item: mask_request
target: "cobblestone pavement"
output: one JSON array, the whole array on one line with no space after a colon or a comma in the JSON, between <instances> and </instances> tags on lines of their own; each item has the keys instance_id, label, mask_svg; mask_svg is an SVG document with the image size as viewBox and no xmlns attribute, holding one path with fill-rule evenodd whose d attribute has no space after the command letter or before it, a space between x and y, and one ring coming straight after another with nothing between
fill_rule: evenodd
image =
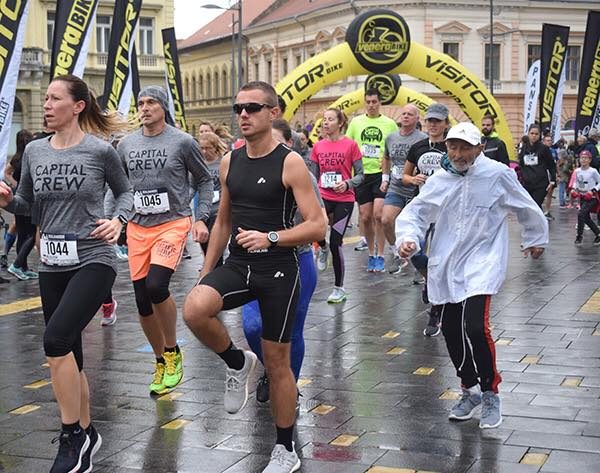
<instances>
[{"instance_id":1,"label":"cobblestone pavement","mask_svg":"<svg viewBox=\"0 0 600 473\"><path fill-rule=\"evenodd\" d=\"M301 409L297 424L296 446L302 459L302 472L336 473L383 472L486 472L599 473L600 465L600 248L591 246L591 233L586 231L582 248L573 246L576 210L556 210L551 227L551 247L539 262L521 258L517 224L511 223L511 253L507 282L492 303L492 323L501 374L504 421L500 428L481 431L476 419L460 423L447 421L447 412L460 389L442 337L426 338L421 334L427 319L411 270L399 275L365 273L367 254L353 251L350 243L346 247L348 301L336 307L325 303L333 282L332 268L321 274L305 327L306 356L301 376ZM117 325L103 328L97 316L87 328L84 337L86 370L92 390L92 417L105 442L96 457L94 472L255 472L263 469L275 440L269 409L252 400L242 412L230 416L223 408L224 364L196 341L180 319L179 334L185 357L185 381L171 394L156 400L147 394L154 359L139 326L126 263L119 263L120 271L114 292L119 304ZM43 325L35 281L19 282L14 279L0 289L0 471L26 473L48 471L57 448L51 441L57 434L59 419L42 350ZM194 260L184 261L173 279L172 290L179 306L195 281L200 251L193 247ZM237 345L246 347L237 310L222 314Z\"/></svg>"}]
</instances>

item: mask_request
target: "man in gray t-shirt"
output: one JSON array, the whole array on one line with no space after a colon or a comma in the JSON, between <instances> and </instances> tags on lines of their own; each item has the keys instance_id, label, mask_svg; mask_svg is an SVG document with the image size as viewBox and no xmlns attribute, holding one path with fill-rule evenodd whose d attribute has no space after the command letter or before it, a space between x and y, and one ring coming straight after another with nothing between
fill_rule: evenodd
<instances>
[{"instance_id":1,"label":"man in gray t-shirt","mask_svg":"<svg viewBox=\"0 0 600 473\"><path fill-rule=\"evenodd\" d=\"M427 137L426 134L416 129L416 125L419 119L419 112L416 106L407 103L401 110L400 120L401 126L399 131L391 134L386 138L385 145L384 159L382 163L382 178L381 191L386 193L382 215L382 222L386 239L390 245L395 248L395 220L401 211L415 194L415 187L404 185L402 181L403 170L410 147L415 143ZM394 257L389 272L393 274L400 272L399 258L394 250Z\"/></svg>"},{"instance_id":2,"label":"man in gray t-shirt","mask_svg":"<svg viewBox=\"0 0 600 473\"><path fill-rule=\"evenodd\" d=\"M152 394L162 394L171 390L179 384L183 376L182 355L176 338L177 307L169 289L170 278L179 264L190 229L195 241L202 243L208 239L208 230L206 224L210 215L213 192L212 178L202 156L198 145L191 136L168 124L168 102L165 90L157 86L149 86L140 91L137 102L142 128L121 140L117 149L126 167L134 193L134 213L127 227L128 259L141 326L152 347L156 358L155 371L149 389ZM190 207L191 193L190 185L198 192L199 200L197 208L196 222L192 224L192 212Z\"/></svg>"}]
</instances>

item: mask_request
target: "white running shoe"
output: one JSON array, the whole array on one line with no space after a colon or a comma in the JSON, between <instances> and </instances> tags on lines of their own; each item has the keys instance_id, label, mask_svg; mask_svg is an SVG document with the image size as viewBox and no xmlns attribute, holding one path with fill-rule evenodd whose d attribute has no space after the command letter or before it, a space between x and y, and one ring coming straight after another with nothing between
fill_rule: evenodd
<instances>
[{"instance_id":1,"label":"white running shoe","mask_svg":"<svg viewBox=\"0 0 600 473\"><path fill-rule=\"evenodd\" d=\"M281 444L276 444L272 452L270 461L266 468L263 471L263 473L291 473L299 470L301 463L295 449L290 452Z\"/></svg>"},{"instance_id":2,"label":"white running shoe","mask_svg":"<svg viewBox=\"0 0 600 473\"><path fill-rule=\"evenodd\" d=\"M245 361L244 365L241 370L236 370L228 368L226 370L225 392L224 399L224 407L228 413L234 414L243 409L247 402L248 398L248 385L257 363L257 357L252 351L244 351Z\"/></svg>"}]
</instances>

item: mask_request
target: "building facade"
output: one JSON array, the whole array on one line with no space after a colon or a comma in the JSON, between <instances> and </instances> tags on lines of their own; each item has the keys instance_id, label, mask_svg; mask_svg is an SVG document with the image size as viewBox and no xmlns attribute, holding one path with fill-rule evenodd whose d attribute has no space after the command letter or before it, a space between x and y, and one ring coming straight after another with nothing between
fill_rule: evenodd
<instances>
[{"instance_id":1,"label":"building facade","mask_svg":"<svg viewBox=\"0 0 600 473\"><path fill-rule=\"evenodd\" d=\"M42 106L46 90L50 77L50 62L53 36L56 1L44 0L30 0L29 13L16 94L11 132L13 136L22 128L36 131L41 129L43 116ZM173 26L174 16L173 1L145 0L142 5L136 40L141 85L164 83L164 58L162 52L162 44L161 29ZM95 20L91 25L93 29L89 49L84 78L97 96L103 93L104 78L108 55L108 48L115 0L100 0ZM14 139L11 139L10 155L14 150Z\"/></svg>"},{"instance_id":2,"label":"building facade","mask_svg":"<svg viewBox=\"0 0 600 473\"><path fill-rule=\"evenodd\" d=\"M409 25L412 40L453 57L490 86L490 55L491 55L494 95L504 111L516 143L523 131L523 98L528 68L540 56L542 22L570 26L570 32L566 63L566 85L563 103L562 125L568 125L575 117L579 72L588 10L599 7L596 1L562 1L494 0L493 5L493 44L490 48L490 2L486 0L422 0L418 1L326 0L282 0L265 2L260 0L242 0L243 9L251 11L244 19L244 71L246 80L264 80L274 85L305 60L344 41L346 28L358 13L373 8L386 8L400 13ZM232 44L232 11L222 15L179 44L186 110L191 131L203 120L230 124ZM308 124L329 104L342 95L361 88L365 77L351 77L323 89L299 109L290 123L294 126ZM453 115L460 119L466 117L455 103L430 84L402 75L403 84L448 105ZM398 107L386 107L383 112L395 118L399 112Z\"/></svg>"}]
</instances>

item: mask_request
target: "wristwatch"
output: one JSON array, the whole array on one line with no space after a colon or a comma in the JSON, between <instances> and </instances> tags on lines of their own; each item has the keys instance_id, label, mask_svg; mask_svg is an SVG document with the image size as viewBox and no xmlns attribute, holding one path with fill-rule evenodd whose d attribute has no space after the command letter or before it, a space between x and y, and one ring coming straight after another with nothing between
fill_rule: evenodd
<instances>
[{"instance_id":1,"label":"wristwatch","mask_svg":"<svg viewBox=\"0 0 600 473\"><path fill-rule=\"evenodd\" d=\"M122 215L118 215L118 219L123 226L127 224L128 223L128 219L124 216Z\"/></svg>"},{"instance_id":2,"label":"wristwatch","mask_svg":"<svg viewBox=\"0 0 600 473\"><path fill-rule=\"evenodd\" d=\"M275 231L271 231L267 233L267 238L270 243L270 247L275 247L277 244L279 240L279 234Z\"/></svg>"}]
</instances>

